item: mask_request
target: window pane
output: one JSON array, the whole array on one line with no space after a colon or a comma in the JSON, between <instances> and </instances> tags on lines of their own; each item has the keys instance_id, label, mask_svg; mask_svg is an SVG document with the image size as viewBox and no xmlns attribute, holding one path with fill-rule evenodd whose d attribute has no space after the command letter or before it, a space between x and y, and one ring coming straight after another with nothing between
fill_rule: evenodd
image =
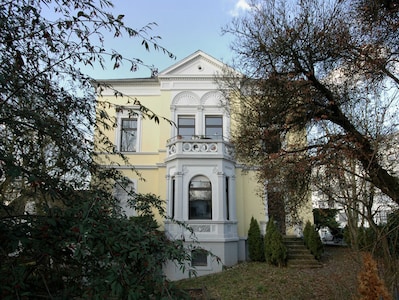
<instances>
[{"instance_id":1,"label":"window pane","mask_svg":"<svg viewBox=\"0 0 399 300\"><path fill-rule=\"evenodd\" d=\"M206 116L205 119L205 133L206 137L216 139L221 139L223 135L223 120L222 116Z\"/></svg>"},{"instance_id":2,"label":"window pane","mask_svg":"<svg viewBox=\"0 0 399 300\"><path fill-rule=\"evenodd\" d=\"M195 136L195 117L193 116L179 116L178 119L178 135L182 135L180 136L187 138L191 138L194 134Z\"/></svg>"},{"instance_id":3,"label":"window pane","mask_svg":"<svg viewBox=\"0 0 399 300\"><path fill-rule=\"evenodd\" d=\"M196 249L198 250L194 250L191 252L191 256L192 266L207 266L207 253L204 251L200 249Z\"/></svg>"},{"instance_id":4,"label":"window pane","mask_svg":"<svg viewBox=\"0 0 399 300\"><path fill-rule=\"evenodd\" d=\"M206 128L206 137L208 137L214 139L220 139L222 136L222 129L220 128Z\"/></svg>"},{"instance_id":5,"label":"window pane","mask_svg":"<svg viewBox=\"0 0 399 300\"><path fill-rule=\"evenodd\" d=\"M202 178L202 180L193 180L190 182L189 195L189 219L212 219L212 190L210 181L205 177Z\"/></svg>"},{"instance_id":6,"label":"window pane","mask_svg":"<svg viewBox=\"0 0 399 300\"><path fill-rule=\"evenodd\" d=\"M221 116L206 116L206 125L210 126L213 125L217 125L222 126L223 122L223 121Z\"/></svg>"},{"instance_id":7,"label":"window pane","mask_svg":"<svg viewBox=\"0 0 399 300\"><path fill-rule=\"evenodd\" d=\"M193 128L178 128L178 135L182 135L180 136L185 137L191 138L194 134L195 136L195 129Z\"/></svg>"},{"instance_id":8,"label":"window pane","mask_svg":"<svg viewBox=\"0 0 399 300\"><path fill-rule=\"evenodd\" d=\"M137 127L137 120L133 119L123 119L122 122L122 128L125 129L136 129Z\"/></svg>"},{"instance_id":9,"label":"window pane","mask_svg":"<svg viewBox=\"0 0 399 300\"><path fill-rule=\"evenodd\" d=\"M195 121L194 117L179 117L179 126L193 126L195 125Z\"/></svg>"},{"instance_id":10,"label":"window pane","mask_svg":"<svg viewBox=\"0 0 399 300\"><path fill-rule=\"evenodd\" d=\"M122 183L116 183L114 189L114 195L117 200L118 200L123 212L129 217L137 215L136 214L134 208L131 207L128 200L132 197L132 193L134 193L134 185L132 182L128 183L124 183L120 182Z\"/></svg>"},{"instance_id":11,"label":"window pane","mask_svg":"<svg viewBox=\"0 0 399 300\"><path fill-rule=\"evenodd\" d=\"M123 119L122 122L120 147L120 151L123 152L132 152L136 151L136 146L137 120L135 119Z\"/></svg>"}]
</instances>

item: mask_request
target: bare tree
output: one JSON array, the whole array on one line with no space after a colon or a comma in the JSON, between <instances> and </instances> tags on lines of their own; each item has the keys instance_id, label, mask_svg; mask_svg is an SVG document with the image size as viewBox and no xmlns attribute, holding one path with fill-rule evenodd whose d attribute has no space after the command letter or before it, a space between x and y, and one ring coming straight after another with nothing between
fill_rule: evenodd
<instances>
[{"instance_id":1,"label":"bare tree","mask_svg":"<svg viewBox=\"0 0 399 300\"><path fill-rule=\"evenodd\" d=\"M225 31L236 37L231 47L237 54L236 66L245 76L239 85L234 82L237 92L231 101L240 100L232 106L232 115L241 125L235 135L238 154L241 158L259 165L272 165L276 160L297 155L304 164L295 163L295 168L300 167L294 174L301 173L305 166L325 165L339 152L349 159L356 159L366 172L365 179L391 198L394 202L399 203L399 179L387 163L379 147L384 139L398 131L397 112L398 108L397 43L392 32L393 26L389 29L365 31L365 26L360 17L359 6L346 1L327 1L303 0L295 4L285 1L254 1L248 14L235 20ZM290 132L307 129L308 143L300 143L291 148L269 149L276 139L284 137ZM325 128L335 128L326 132ZM263 150L261 145L268 145Z\"/></svg>"},{"instance_id":2,"label":"bare tree","mask_svg":"<svg viewBox=\"0 0 399 300\"><path fill-rule=\"evenodd\" d=\"M396 158L398 151L399 76L398 67L399 52L398 45L399 18L397 1L362 0L356 1L320 1L314 0L286 1L273 0L269 1L251 1L251 8L246 15L237 18L225 29L225 33L234 35L232 49L236 54L235 69L240 70L241 75L226 74L224 84L235 89L229 98L232 118L237 122L237 130L233 133L238 157L246 163L260 168L260 180L272 180L273 186L285 192L285 205L293 203L289 193L296 195L311 179L312 170L318 170L318 181L329 201L341 201L351 208L363 207L366 211L355 209L352 221L361 215L374 226L372 207L378 194L383 194L394 203L399 204L399 176ZM306 142L292 138L306 136Z\"/></svg>"}]
</instances>

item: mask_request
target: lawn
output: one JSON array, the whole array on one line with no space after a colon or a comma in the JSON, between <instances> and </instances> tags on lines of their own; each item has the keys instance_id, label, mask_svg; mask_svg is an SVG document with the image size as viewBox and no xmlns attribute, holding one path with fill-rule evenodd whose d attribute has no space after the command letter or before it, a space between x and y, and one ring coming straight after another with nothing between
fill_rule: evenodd
<instances>
[{"instance_id":1,"label":"lawn","mask_svg":"<svg viewBox=\"0 0 399 300\"><path fill-rule=\"evenodd\" d=\"M356 252L352 252L349 248L326 246L322 260L323 268L307 269L281 268L270 266L265 263L256 263L252 262L239 264L220 273L191 279L183 280L177 283L181 288L188 289L205 287L210 299L238 299L242 300L247 299L285 299L283 300L293 299L297 300L304 299L321 299L325 300L334 299L352 299L356 295L357 283L357 273L362 268L361 259Z\"/></svg>"}]
</instances>

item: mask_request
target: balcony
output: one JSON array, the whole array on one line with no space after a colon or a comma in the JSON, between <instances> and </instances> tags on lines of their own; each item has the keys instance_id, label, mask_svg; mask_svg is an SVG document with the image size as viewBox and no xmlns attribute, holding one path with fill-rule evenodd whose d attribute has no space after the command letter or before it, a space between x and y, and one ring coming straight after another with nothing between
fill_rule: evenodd
<instances>
[{"instance_id":1,"label":"balcony","mask_svg":"<svg viewBox=\"0 0 399 300\"><path fill-rule=\"evenodd\" d=\"M215 157L225 158L233 160L234 158L234 148L232 144L222 137L218 138L211 138L203 136L197 136L187 137L177 136L172 138L167 141L167 160L177 157L188 157L201 155L199 156L204 157Z\"/></svg>"}]
</instances>

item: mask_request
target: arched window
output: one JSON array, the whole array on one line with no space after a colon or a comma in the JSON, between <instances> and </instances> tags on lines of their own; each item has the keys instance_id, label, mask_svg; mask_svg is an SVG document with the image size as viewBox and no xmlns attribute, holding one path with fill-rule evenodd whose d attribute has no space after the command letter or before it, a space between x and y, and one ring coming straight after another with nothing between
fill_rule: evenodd
<instances>
[{"instance_id":1,"label":"arched window","mask_svg":"<svg viewBox=\"0 0 399 300\"><path fill-rule=\"evenodd\" d=\"M211 183L207 177L203 176L196 176L190 181L189 190L189 219L203 219L207 220L212 219L212 190Z\"/></svg>"}]
</instances>

